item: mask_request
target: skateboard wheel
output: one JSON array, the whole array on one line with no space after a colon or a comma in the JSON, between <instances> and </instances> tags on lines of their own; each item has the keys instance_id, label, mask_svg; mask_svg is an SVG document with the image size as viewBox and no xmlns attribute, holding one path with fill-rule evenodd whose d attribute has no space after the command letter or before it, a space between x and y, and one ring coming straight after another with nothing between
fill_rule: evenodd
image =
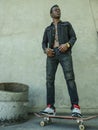
<instances>
[{"instance_id":1,"label":"skateboard wheel","mask_svg":"<svg viewBox=\"0 0 98 130\"><path fill-rule=\"evenodd\" d=\"M46 125L46 122L45 121L41 121L40 123L40 127L41 125L42 127Z\"/></svg>"},{"instance_id":2,"label":"skateboard wheel","mask_svg":"<svg viewBox=\"0 0 98 130\"><path fill-rule=\"evenodd\" d=\"M84 125L79 125L79 129L81 130L85 130L85 129Z\"/></svg>"}]
</instances>

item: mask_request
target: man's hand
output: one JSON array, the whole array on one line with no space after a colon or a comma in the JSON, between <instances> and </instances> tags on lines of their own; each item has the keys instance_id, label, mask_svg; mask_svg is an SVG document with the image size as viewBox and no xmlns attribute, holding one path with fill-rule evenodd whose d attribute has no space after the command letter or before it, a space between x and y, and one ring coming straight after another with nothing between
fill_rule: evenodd
<instances>
[{"instance_id":1,"label":"man's hand","mask_svg":"<svg viewBox=\"0 0 98 130\"><path fill-rule=\"evenodd\" d=\"M48 48L46 48L45 53L48 55L46 56L53 57L55 53L53 50L54 49Z\"/></svg>"},{"instance_id":2,"label":"man's hand","mask_svg":"<svg viewBox=\"0 0 98 130\"><path fill-rule=\"evenodd\" d=\"M70 43L64 43L66 44L61 44L59 47L59 51L63 52L63 53L67 51L70 46L71 45L67 45Z\"/></svg>"}]
</instances>

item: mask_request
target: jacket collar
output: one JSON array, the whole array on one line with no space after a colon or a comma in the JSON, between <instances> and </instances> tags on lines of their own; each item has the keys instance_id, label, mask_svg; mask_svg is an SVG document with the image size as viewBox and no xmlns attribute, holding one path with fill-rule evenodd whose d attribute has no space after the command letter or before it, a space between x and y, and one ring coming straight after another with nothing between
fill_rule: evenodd
<instances>
[{"instance_id":1,"label":"jacket collar","mask_svg":"<svg viewBox=\"0 0 98 130\"><path fill-rule=\"evenodd\" d=\"M50 26L54 26L53 21L50 25ZM62 23L61 19L58 23L58 24Z\"/></svg>"}]
</instances>

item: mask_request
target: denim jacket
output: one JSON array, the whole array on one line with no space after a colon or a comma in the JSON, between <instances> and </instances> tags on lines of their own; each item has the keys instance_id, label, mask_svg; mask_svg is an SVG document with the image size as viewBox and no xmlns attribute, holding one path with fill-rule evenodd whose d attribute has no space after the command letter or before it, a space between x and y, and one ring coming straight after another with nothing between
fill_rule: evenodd
<instances>
[{"instance_id":1,"label":"denim jacket","mask_svg":"<svg viewBox=\"0 0 98 130\"><path fill-rule=\"evenodd\" d=\"M69 22L64 22L60 21L57 25L58 37L59 44L63 44L68 42L70 45L71 46L68 50L70 51L76 40L77 40L76 35L72 26ZM51 48L52 50L53 46L55 37L55 28L53 23L51 23L51 25L46 28L44 32L42 43L42 47L44 51L46 48Z\"/></svg>"}]
</instances>

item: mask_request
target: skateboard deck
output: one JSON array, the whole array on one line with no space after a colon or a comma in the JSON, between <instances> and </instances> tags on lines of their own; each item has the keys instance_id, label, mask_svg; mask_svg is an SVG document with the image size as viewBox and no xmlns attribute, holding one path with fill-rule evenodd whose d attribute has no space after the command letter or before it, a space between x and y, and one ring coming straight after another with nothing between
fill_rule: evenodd
<instances>
[{"instance_id":1,"label":"skateboard deck","mask_svg":"<svg viewBox=\"0 0 98 130\"><path fill-rule=\"evenodd\" d=\"M79 126L79 130L85 130L85 127L83 123L85 121L93 119L98 117L98 115L96 115L85 117L77 117L67 116L57 115L53 116L55 115L42 114L38 113L34 113L35 115L36 116L40 118L44 118L43 119L40 123L40 126L44 126L52 123L52 119L51 121L52 118L59 119L71 120L75 120Z\"/></svg>"}]
</instances>

